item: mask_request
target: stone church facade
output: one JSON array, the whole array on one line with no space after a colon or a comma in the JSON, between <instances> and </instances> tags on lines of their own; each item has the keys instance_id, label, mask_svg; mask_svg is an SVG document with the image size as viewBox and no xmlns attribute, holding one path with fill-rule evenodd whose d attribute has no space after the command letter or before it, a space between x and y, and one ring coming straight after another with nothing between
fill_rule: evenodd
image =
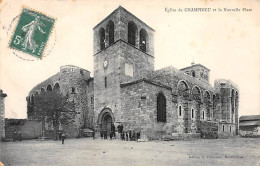
<instances>
[{"instance_id":1,"label":"stone church facade","mask_svg":"<svg viewBox=\"0 0 260 169\"><path fill-rule=\"evenodd\" d=\"M93 128L97 131L110 131L112 123L116 125L120 123L124 125L124 130L135 130L150 139L156 139L165 136L192 134L210 133L211 129L225 136L234 135L238 133L238 121L239 91L237 85L229 80L221 79L215 80L214 86L209 84L210 70L201 64L195 64L179 70L171 66L154 71L154 30L149 26L122 7L120 6L93 28L94 34L94 78L90 77L89 71L83 69L75 66L62 66L60 72L41 83L31 90L27 98L28 110L30 110L31 100L35 93L40 94L41 90L53 90L58 89L64 94L69 94L70 98L73 98L77 104L77 109L78 115L73 125L75 130L70 131L72 137L77 136L79 129L86 128ZM28 111L28 119L32 117L33 111Z\"/></svg>"}]
</instances>

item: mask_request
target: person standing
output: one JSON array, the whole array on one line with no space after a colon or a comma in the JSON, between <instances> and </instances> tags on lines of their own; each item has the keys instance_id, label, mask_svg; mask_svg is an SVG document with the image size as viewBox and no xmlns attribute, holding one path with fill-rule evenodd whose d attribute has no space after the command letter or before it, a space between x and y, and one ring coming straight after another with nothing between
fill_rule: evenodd
<instances>
[{"instance_id":1,"label":"person standing","mask_svg":"<svg viewBox=\"0 0 260 169\"><path fill-rule=\"evenodd\" d=\"M13 141L15 142L17 138L17 135L16 130L13 134Z\"/></svg>"},{"instance_id":2,"label":"person standing","mask_svg":"<svg viewBox=\"0 0 260 169\"><path fill-rule=\"evenodd\" d=\"M115 138L115 125L113 124L111 124L111 133L112 131L111 135L112 133L112 138Z\"/></svg>"},{"instance_id":3,"label":"person standing","mask_svg":"<svg viewBox=\"0 0 260 169\"><path fill-rule=\"evenodd\" d=\"M60 132L58 133L59 141L61 141L61 139L62 133Z\"/></svg>"},{"instance_id":4,"label":"person standing","mask_svg":"<svg viewBox=\"0 0 260 169\"><path fill-rule=\"evenodd\" d=\"M61 136L62 144L64 144L65 136L64 132Z\"/></svg>"},{"instance_id":5,"label":"person standing","mask_svg":"<svg viewBox=\"0 0 260 169\"><path fill-rule=\"evenodd\" d=\"M93 140L95 140L95 129L93 129Z\"/></svg>"},{"instance_id":6,"label":"person standing","mask_svg":"<svg viewBox=\"0 0 260 169\"><path fill-rule=\"evenodd\" d=\"M122 141L125 141L125 134L123 130L121 134L122 138Z\"/></svg>"},{"instance_id":7,"label":"person standing","mask_svg":"<svg viewBox=\"0 0 260 169\"><path fill-rule=\"evenodd\" d=\"M133 131L132 138L133 141L136 141L136 136L135 131Z\"/></svg>"},{"instance_id":8,"label":"person standing","mask_svg":"<svg viewBox=\"0 0 260 169\"><path fill-rule=\"evenodd\" d=\"M111 131L109 132L110 138L111 141L113 136L113 131Z\"/></svg>"},{"instance_id":9,"label":"person standing","mask_svg":"<svg viewBox=\"0 0 260 169\"><path fill-rule=\"evenodd\" d=\"M22 141L22 136L20 130L18 133L18 140L21 141Z\"/></svg>"},{"instance_id":10,"label":"person standing","mask_svg":"<svg viewBox=\"0 0 260 169\"><path fill-rule=\"evenodd\" d=\"M100 134L102 140L103 138L103 131L100 131Z\"/></svg>"},{"instance_id":11,"label":"person standing","mask_svg":"<svg viewBox=\"0 0 260 169\"><path fill-rule=\"evenodd\" d=\"M132 141L132 133L130 129L129 136L129 140Z\"/></svg>"},{"instance_id":12,"label":"person standing","mask_svg":"<svg viewBox=\"0 0 260 169\"><path fill-rule=\"evenodd\" d=\"M121 125L120 123L117 127L118 132L120 135L121 140L122 138L122 130Z\"/></svg>"},{"instance_id":13,"label":"person standing","mask_svg":"<svg viewBox=\"0 0 260 169\"><path fill-rule=\"evenodd\" d=\"M126 134L126 141L128 141L128 133L126 132L125 136Z\"/></svg>"},{"instance_id":14,"label":"person standing","mask_svg":"<svg viewBox=\"0 0 260 169\"><path fill-rule=\"evenodd\" d=\"M104 139L107 139L107 131L104 131Z\"/></svg>"}]
</instances>

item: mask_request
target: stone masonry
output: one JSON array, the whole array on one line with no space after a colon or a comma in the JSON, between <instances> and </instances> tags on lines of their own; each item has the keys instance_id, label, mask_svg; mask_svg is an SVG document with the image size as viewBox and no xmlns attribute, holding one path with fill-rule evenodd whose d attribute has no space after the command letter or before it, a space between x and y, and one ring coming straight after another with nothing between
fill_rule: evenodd
<instances>
[{"instance_id":1,"label":"stone masonry","mask_svg":"<svg viewBox=\"0 0 260 169\"><path fill-rule=\"evenodd\" d=\"M29 120L34 120L34 115L33 104L32 100L33 100L35 94L41 94L42 91L46 91L59 90L64 95L68 95L70 100L74 101L76 105L76 110L77 114L74 123L70 124L69 128L63 129L61 125L59 130L66 130L67 137L79 137L79 129L88 128L93 128L93 108L94 104L93 99L94 99L93 90L93 78L90 77L90 72L81 68L70 65L60 67L60 72L34 87L30 92L27 98L28 110L27 114ZM52 124L46 124L45 130L53 130Z\"/></svg>"},{"instance_id":2,"label":"stone masonry","mask_svg":"<svg viewBox=\"0 0 260 169\"><path fill-rule=\"evenodd\" d=\"M5 102L5 97L7 96L4 92L3 94L3 90L0 90L0 141L4 141L5 139L5 104L4 100Z\"/></svg>"}]
</instances>

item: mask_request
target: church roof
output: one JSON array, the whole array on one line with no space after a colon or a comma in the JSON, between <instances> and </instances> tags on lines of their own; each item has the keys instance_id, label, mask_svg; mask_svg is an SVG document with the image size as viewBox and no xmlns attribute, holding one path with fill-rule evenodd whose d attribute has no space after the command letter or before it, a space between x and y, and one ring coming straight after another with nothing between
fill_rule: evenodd
<instances>
[{"instance_id":1,"label":"church roof","mask_svg":"<svg viewBox=\"0 0 260 169\"><path fill-rule=\"evenodd\" d=\"M171 90L172 88L168 86L155 82L154 81L143 78L142 79L136 80L131 82L123 83L120 84L120 87L123 87L135 84L142 82L144 82L152 84L158 86L163 87L167 89Z\"/></svg>"},{"instance_id":2,"label":"church roof","mask_svg":"<svg viewBox=\"0 0 260 169\"><path fill-rule=\"evenodd\" d=\"M183 70L194 67L203 67L203 68L208 70L209 71L211 70L201 64L195 64L187 67L185 67L179 70Z\"/></svg>"},{"instance_id":3,"label":"church roof","mask_svg":"<svg viewBox=\"0 0 260 169\"><path fill-rule=\"evenodd\" d=\"M252 115L248 116L241 116L239 119L240 123L242 121L253 121L260 120L260 115Z\"/></svg>"}]
</instances>

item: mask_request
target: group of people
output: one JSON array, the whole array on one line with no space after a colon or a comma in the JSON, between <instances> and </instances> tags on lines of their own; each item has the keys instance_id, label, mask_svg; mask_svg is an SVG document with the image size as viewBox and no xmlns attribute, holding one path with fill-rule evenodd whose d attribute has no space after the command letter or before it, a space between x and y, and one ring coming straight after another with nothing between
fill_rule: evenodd
<instances>
[{"instance_id":1,"label":"group of people","mask_svg":"<svg viewBox=\"0 0 260 169\"><path fill-rule=\"evenodd\" d=\"M118 133L120 133L120 137L122 141L135 141L139 139L140 139L140 132L137 132L137 133L133 130L132 132L131 129L128 133L126 130L125 132L123 128L124 128L122 123L118 125L117 130L118 128Z\"/></svg>"},{"instance_id":2,"label":"group of people","mask_svg":"<svg viewBox=\"0 0 260 169\"><path fill-rule=\"evenodd\" d=\"M22 141L22 135L20 131L15 131L13 134L13 141L20 140L18 141Z\"/></svg>"},{"instance_id":3,"label":"group of people","mask_svg":"<svg viewBox=\"0 0 260 169\"><path fill-rule=\"evenodd\" d=\"M140 134L141 136L140 132L135 132L134 130L132 131L127 130L129 131L124 131L124 128L122 124L119 124L117 127L118 132L120 135L120 139L123 141L135 141L139 139L140 139ZM100 133L101 139L108 139L108 134L111 140L113 139L116 139L116 135L115 128L114 124L111 124L111 131L108 132L107 130L102 130Z\"/></svg>"},{"instance_id":4,"label":"group of people","mask_svg":"<svg viewBox=\"0 0 260 169\"><path fill-rule=\"evenodd\" d=\"M107 139L108 133L111 140L113 139L116 139L115 127L114 124L111 124L111 131L109 132L106 130L101 131L100 133L101 139Z\"/></svg>"},{"instance_id":5,"label":"group of people","mask_svg":"<svg viewBox=\"0 0 260 169\"><path fill-rule=\"evenodd\" d=\"M140 139L140 132L135 133L137 132L133 131L126 132L128 131L122 131L120 134L122 142L123 141L135 141L139 139Z\"/></svg>"},{"instance_id":6,"label":"group of people","mask_svg":"<svg viewBox=\"0 0 260 169\"><path fill-rule=\"evenodd\" d=\"M113 139L116 139L116 135L115 131L109 131L111 132L105 131L101 131L100 133L101 139L108 139L108 133L111 140Z\"/></svg>"}]
</instances>

